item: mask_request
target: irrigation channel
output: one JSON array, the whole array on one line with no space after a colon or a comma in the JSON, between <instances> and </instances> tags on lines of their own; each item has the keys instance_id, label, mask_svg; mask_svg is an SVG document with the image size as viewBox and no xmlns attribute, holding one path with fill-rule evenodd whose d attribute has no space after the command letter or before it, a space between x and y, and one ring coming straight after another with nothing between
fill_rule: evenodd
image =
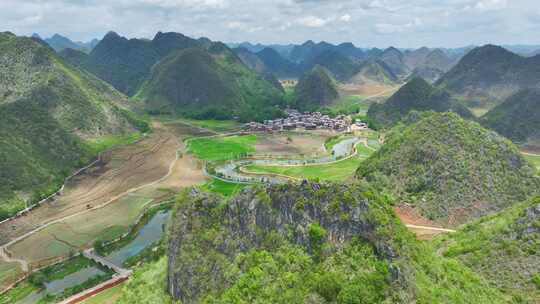
<instances>
[{"instance_id":1,"label":"irrigation channel","mask_svg":"<svg viewBox=\"0 0 540 304\"><path fill-rule=\"evenodd\" d=\"M165 226L169 219L171 214L171 210L160 210L153 214L150 218L142 227L133 232L134 237L124 245L102 257L91 251L85 251L84 256L105 265L106 266L91 266L77 271L62 278L45 283L43 289L32 293L16 304L30 304L37 303L47 295L58 295L69 289L84 283L97 277L107 275L106 268L114 270L115 274L112 275L110 280L102 284L105 284L110 281L123 281L129 276L130 271L123 268L125 263L130 259L136 256L146 249L160 241L165 230ZM76 303L70 302L71 297L64 302L69 303ZM87 293L92 291L92 288L84 291Z\"/></svg>"},{"instance_id":2,"label":"irrigation channel","mask_svg":"<svg viewBox=\"0 0 540 304\"><path fill-rule=\"evenodd\" d=\"M344 139L333 146L330 154L319 158L307 159L291 159L247 158L239 160L234 160L219 164L208 164L205 169L207 175L227 182L252 184L257 183L284 183L291 179L296 178L277 174L256 174L245 171L243 168L250 165L269 166L300 166L321 165L333 163L345 160L357 154L356 146L361 143L366 144L367 148L366 138L355 137Z\"/></svg>"}]
</instances>

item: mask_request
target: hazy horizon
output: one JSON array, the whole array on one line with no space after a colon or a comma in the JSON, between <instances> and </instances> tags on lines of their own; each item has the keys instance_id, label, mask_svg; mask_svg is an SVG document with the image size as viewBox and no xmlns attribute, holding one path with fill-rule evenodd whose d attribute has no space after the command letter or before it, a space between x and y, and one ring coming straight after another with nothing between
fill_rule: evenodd
<instances>
[{"instance_id":1,"label":"hazy horizon","mask_svg":"<svg viewBox=\"0 0 540 304\"><path fill-rule=\"evenodd\" d=\"M534 34L540 30L540 11L535 0L445 0L441 1L413 0L407 2L395 0L279 0L275 1L249 0L242 1L230 0L116 0L112 1L90 0L53 0L45 2L34 0L5 0L0 3L0 25L4 30L28 36L35 32L45 38L57 33L76 41L88 41L94 38L99 38L109 31L114 31L129 38L152 38L156 32L179 32L192 37L204 37L229 43L246 42L268 44L300 44L308 40L334 43L351 42L360 47L375 47L384 48L390 46L405 48L431 47L456 48L473 45L495 44L500 45L540 45L540 37Z\"/></svg>"}]
</instances>

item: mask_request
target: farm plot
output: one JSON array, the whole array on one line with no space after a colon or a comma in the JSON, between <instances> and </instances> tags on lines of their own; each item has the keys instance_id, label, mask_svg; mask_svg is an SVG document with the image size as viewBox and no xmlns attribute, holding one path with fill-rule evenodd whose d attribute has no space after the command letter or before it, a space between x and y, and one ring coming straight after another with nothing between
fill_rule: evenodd
<instances>
[{"instance_id":1,"label":"farm plot","mask_svg":"<svg viewBox=\"0 0 540 304\"><path fill-rule=\"evenodd\" d=\"M272 157L279 156L292 156L296 157L307 156L317 156L325 153L324 144L327 139L335 135L335 133L328 131L319 131L317 132L309 133L291 132L259 135L258 140L255 144L255 155Z\"/></svg>"}]
</instances>

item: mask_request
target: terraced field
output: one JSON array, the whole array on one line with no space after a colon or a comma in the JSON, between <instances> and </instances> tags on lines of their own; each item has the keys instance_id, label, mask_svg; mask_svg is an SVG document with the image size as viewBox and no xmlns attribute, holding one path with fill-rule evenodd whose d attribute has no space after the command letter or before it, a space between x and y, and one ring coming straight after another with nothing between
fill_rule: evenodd
<instances>
[{"instance_id":1,"label":"terraced field","mask_svg":"<svg viewBox=\"0 0 540 304\"><path fill-rule=\"evenodd\" d=\"M99 164L71 181L62 195L25 215L0 225L0 240L13 258L27 261L32 269L64 258L83 248L90 247L96 239L112 239L127 231L143 210L149 206L171 198L177 190L183 187L204 183L205 179L200 162L189 155L181 152L185 149L182 138L202 134L201 130L191 128L184 125L170 125L156 124L154 133L135 144L119 148L105 154ZM0 265L0 279L5 287L11 281L11 277L16 277L22 274L15 264Z\"/></svg>"}]
</instances>

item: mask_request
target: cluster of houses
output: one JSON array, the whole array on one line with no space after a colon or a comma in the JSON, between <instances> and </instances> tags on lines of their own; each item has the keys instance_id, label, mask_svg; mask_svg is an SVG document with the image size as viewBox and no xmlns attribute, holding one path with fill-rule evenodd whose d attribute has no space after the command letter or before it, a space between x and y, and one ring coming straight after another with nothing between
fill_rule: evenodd
<instances>
[{"instance_id":1,"label":"cluster of houses","mask_svg":"<svg viewBox=\"0 0 540 304\"><path fill-rule=\"evenodd\" d=\"M286 118L271 120L266 120L262 123L255 122L251 122L245 125L245 129L252 132L277 132L287 130L294 130L298 128L307 130L326 129L338 131L352 131L364 129L367 129L367 124L359 122L352 124L350 118L342 115L332 118L319 112L307 112L301 113L296 110L287 110L288 117Z\"/></svg>"}]
</instances>

